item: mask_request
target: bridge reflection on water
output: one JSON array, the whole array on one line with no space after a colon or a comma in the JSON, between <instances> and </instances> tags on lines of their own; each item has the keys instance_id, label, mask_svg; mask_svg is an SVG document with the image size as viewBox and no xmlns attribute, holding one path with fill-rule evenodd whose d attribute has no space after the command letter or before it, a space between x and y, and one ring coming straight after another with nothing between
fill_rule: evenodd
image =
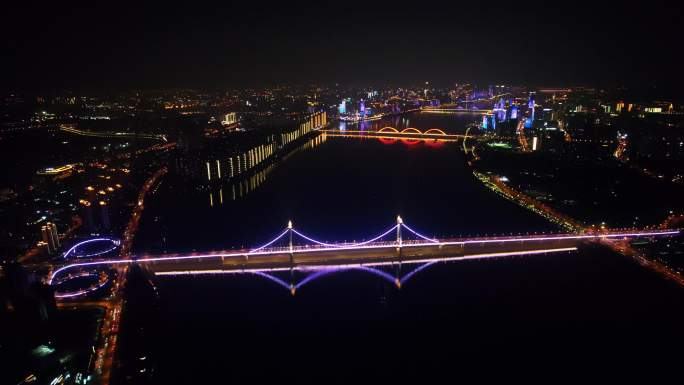
<instances>
[{"instance_id":1,"label":"bridge reflection on water","mask_svg":"<svg viewBox=\"0 0 684 385\"><path fill-rule=\"evenodd\" d=\"M517 252L508 252L473 255L451 258L434 258L426 262L422 261L396 261L379 263L347 264L328 266L299 266L263 269L215 270L196 270L157 272L156 276L211 275L225 274L230 275L252 275L264 278L274 283L279 287L289 291L293 295L306 285L318 279L339 273L358 271L373 275L400 289L418 273L430 267L438 264L475 259L494 258L576 251L577 247L567 247L565 248L546 249ZM418 264L407 272L402 274L402 266L410 266ZM297 281L294 272L304 273L304 277ZM285 278L278 275L280 272L290 276Z\"/></svg>"}]
</instances>

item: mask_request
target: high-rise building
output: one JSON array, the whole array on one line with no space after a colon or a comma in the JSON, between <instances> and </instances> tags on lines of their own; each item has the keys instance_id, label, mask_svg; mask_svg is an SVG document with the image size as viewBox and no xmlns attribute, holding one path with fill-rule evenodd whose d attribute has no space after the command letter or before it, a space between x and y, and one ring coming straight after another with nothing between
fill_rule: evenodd
<instances>
[{"instance_id":1,"label":"high-rise building","mask_svg":"<svg viewBox=\"0 0 684 385\"><path fill-rule=\"evenodd\" d=\"M52 254L55 251L54 246L50 241L50 231L45 224L41 228L41 237L42 241L46 246L48 253Z\"/></svg>"},{"instance_id":2,"label":"high-rise building","mask_svg":"<svg viewBox=\"0 0 684 385\"><path fill-rule=\"evenodd\" d=\"M529 97L528 104L528 108L533 109L534 109L535 105L535 92L530 92Z\"/></svg>"},{"instance_id":3,"label":"high-rise building","mask_svg":"<svg viewBox=\"0 0 684 385\"><path fill-rule=\"evenodd\" d=\"M48 253L53 254L60 246L57 230L55 224L48 221L45 225L41 226L41 237L42 241L46 246Z\"/></svg>"},{"instance_id":4,"label":"high-rise building","mask_svg":"<svg viewBox=\"0 0 684 385\"><path fill-rule=\"evenodd\" d=\"M237 116L238 115L234 112L230 112L232 113L225 114L224 119L221 123L224 125L230 125L235 123L238 121Z\"/></svg>"},{"instance_id":5,"label":"high-rise building","mask_svg":"<svg viewBox=\"0 0 684 385\"><path fill-rule=\"evenodd\" d=\"M50 229L53 242L56 248L58 248L61 246L59 240L59 238L56 225L54 223L50 222L51 223L47 223L48 228Z\"/></svg>"},{"instance_id":6,"label":"high-rise building","mask_svg":"<svg viewBox=\"0 0 684 385\"><path fill-rule=\"evenodd\" d=\"M531 129L533 124L532 122L533 122L531 118L530 119L529 117L525 119L524 126L525 129Z\"/></svg>"}]
</instances>

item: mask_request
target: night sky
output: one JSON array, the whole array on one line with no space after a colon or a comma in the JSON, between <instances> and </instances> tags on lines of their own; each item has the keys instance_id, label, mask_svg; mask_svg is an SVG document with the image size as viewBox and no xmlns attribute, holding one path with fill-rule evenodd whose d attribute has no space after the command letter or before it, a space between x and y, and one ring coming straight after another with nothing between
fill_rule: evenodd
<instances>
[{"instance_id":1,"label":"night sky","mask_svg":"<svg viewBox=\"0 0 684 385\"><path fill-rule=\"evenodd\" d=\"M487 3L480 6L433 2L392 3L364 2L338 2L301 6L261 4L217 7L192 1L179 7L173 2L144 6L114 2L70 8L61 2L50 5L4 5L0 28L3 36L2 87L11 90L44 90L113 88L262 86L311 82L380 85L387 83L405 85L421 81L445 84L456 82L494 83L499 82L544 85L656 85L676 88L684 84L684 73L681 69L682 5L665 6L652 0L637 7L621 1L610 5L572 1L549 4L527 2Z\"/></svg>"}]
</instances>

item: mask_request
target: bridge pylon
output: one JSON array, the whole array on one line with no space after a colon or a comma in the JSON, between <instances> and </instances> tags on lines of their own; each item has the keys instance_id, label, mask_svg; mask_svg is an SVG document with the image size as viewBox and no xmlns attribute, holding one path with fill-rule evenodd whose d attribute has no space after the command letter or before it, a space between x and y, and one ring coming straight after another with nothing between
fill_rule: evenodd
<instances>
[{"instance_id":1,"label":"bridge pylon","mask_svg":"<svg viewBox=\"0 0 684 385\"><path fill-rule=\"evenodd\" d=\"M403 221L400 215L397 215L397 246L398 260L401 261L401 256L402 238L402 234L401 230L403 223Z\"/></svg>"},{"instance_id":2,"label":"bridge pylon","mask_svg":"<svg viewBox=\"0 0 684 385\"><path fill-rule=\"evenodd\" d=\"M288 228L289 238L289 250L291 258L291 262L292 262L293 252L293 224L291 220L289 220L288 223L287 230Z\"/></svg>"}]
</instances>

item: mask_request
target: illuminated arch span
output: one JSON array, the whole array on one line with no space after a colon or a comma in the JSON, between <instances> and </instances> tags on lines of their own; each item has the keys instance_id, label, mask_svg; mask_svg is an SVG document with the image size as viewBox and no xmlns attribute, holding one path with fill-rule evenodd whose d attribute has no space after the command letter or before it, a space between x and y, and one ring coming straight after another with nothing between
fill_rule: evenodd
<instances>
[{"instance_id":1,"label":"illuminated arch span","mask_svg":"<svg viewBox=\"0 0 684 385\"><path fill-rule=\"evenodd\" d=\"M398 133L400 132L396 129L392 127L383 127L377 132L389 132Z\"/></svg>"},{"instance_id":2,"label":"illuminated arch span","mask_svg":"<svg viewBox=\"0 0 684 385\"><path fill-rule=\"evenodd\" d=\"M421 135L423 133L419 130L415 128L406 128L401 131L402 135L403 134L413 133Z\"/></svg>"},{"instance_id":3,"label":"illuminated arch span","mask_svg":"<svg viewBox=\"0 0 684 385\"><path fill-rule=\"evenodd\" d=\"M445 132L439 129L431 128L433 129L428 129L428 130L423 133L425 134L437 134L445 136L447 135Z\"/></svg>"}]
</instances>

